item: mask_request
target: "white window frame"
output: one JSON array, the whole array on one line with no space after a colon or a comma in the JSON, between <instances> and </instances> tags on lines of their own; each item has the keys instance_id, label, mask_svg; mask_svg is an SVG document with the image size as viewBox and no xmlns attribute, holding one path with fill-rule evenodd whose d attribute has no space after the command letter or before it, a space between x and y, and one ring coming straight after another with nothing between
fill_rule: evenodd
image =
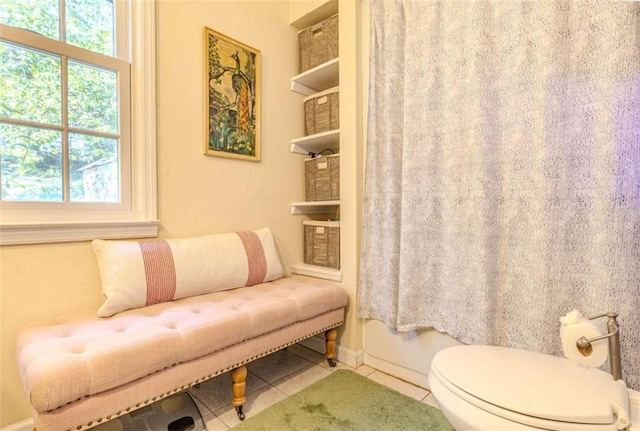
<instances>
[{"instance_id":1,"label":"white window frame","mask_svg":"<svg viewBox=\"0 0 640 431\"><path fill-rule=\"evenodd\" d=\"M131 57L131 104L122 109L130 109L131 120L130 187L130 207L123 210L118 204L110 209L103 209L104 205L99 204L92 209L79 210L68 204L65 209L55 209L45 206L43 210L28 211L3 207L0 213L0 245L85 241L100 238L131 238L154 237L158 234L157 205L156 132L155 30L155 0L115 0L122 14L122 6L129 6L131 29L130 47L118 46L119 53L124 49Z\"/></svg>"}]
</instances>

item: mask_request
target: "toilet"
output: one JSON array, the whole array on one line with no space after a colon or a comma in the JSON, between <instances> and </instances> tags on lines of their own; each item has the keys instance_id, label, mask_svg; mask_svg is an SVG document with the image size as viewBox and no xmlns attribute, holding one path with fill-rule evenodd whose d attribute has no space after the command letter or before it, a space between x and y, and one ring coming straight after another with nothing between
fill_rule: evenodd
<instances>
[{"instance_id":1,"label":"toilet","mask_svg":"<svg viewBox=\"0 0 640 431\"><path fill-rule=\"evenodd\" d=\"M640 393L628 389L622 380L614 380L610 374L596 368L585 366L564 358L504 347L475 345L467 345L447 348L434 355L428 379L431 390L442 412L457 431L476 430L492 431L547 430L570 431L640 430Z\"/></svg>"}]
</instances>

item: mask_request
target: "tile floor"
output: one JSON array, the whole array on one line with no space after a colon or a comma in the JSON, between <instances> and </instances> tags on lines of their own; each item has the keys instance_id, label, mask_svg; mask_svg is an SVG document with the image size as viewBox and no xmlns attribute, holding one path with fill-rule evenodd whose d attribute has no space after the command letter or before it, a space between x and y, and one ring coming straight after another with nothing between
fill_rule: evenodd
<instances>
[{"instance_id":1,"label":"tile floor","mask_svg":"<svg viewBox=\"0 0 640 431\"><path fill-rule=\"evenodd\" d=\"M244 406L245 416L250 417L321 379L337 369L354 369L341 363L334 368L330 368L323 355L300 345L294 345L290 347L255 361L247 365L248 372L246 391L247 402ZM231 393L231 380L228 372L199 385L190 391L203 416L209 431L225 431L240 422L230 401ZM360 374L404 394L433 406L437 407L435 400L429 391L395 378L366 366L362 366L354 370Z\"/></svg>"}]
</instances>

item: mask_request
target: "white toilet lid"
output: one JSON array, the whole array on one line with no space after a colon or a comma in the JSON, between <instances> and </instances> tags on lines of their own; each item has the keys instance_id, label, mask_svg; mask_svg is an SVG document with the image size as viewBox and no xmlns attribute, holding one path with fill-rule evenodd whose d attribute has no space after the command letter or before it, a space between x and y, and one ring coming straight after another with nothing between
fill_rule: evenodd
<instances>
[{"instance_id":1,"label":"white toilet lid","mask_svg":"<svg viewBox=\"0 0 640 431\"><path fill-rule=\"evenodd\" d=\"M547 420L569 422L580 424L613 424L616 420L611 404L616 404L624 409L628 409L628 389L620 382L614 381L611 375L600 370L583 366L563 358L514 349L492 346L471 346L450 347L439 352L432 361L432 368L452 385L479 400L519 414Z\"/></svg>"}]
</instances>

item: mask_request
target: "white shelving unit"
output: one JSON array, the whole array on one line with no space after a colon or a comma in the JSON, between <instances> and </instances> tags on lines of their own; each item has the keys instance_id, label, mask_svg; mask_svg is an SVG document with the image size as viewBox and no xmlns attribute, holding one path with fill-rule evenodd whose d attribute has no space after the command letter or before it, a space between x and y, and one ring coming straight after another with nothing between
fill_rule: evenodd
<instances>
[{"instance_id":1,"label":"white shelving unit","mask_svg":"<svg viewBox=\"0 0 640 431\"><path fill-rule=\"evenodd\" d=\"M291 78L291 90L304 95L311 95L333 87L337 86L339 82L339 59L335 58ZM291 140L291 152L301 154L307 155L311 152L316 153L325 149L330 148L335 153L339 153L340 140L340 129L334 129L329 131L307 136L296 138ZM313 202L302 202L292 203L292 214L330 214L331 208L327 207L335 207L340 205L339 201L317 201Z\"/></svg>"},{"instance_id":2,"label":"white shelving unit","mask_svg":"<svg viewBox=\"0 0 640 431\"><path fill-rule=\"evenodd\" d=\"M305 87L317 93L336 86L340 86L339 99L340 130L334 136L338 142L326 146L335 146L334 151L340 154L340 201L334 206L324 205L319 210L316 202L291 202L291 214L300 214L293 226L301 225L308 220L340 220L340 270L290 261L288 268L292 273L331 280L343 286L352 304L356 302L359 275L358 262L360 251L360 220L363 174L363 139L366 135L362 120L366 117L364 106L363 68L366 64L364 50L368 48L363 32L369 12L367 2L344 0L291 0L289 21L295 30L302 30L339 13L339 61L318 67L296 76L297 71L281 78L286 86L290 80L292 91L301 91L299 98L308 97ZM355 354L349 365L361 365L361 341L364 331L364 321L358 318L353 310L345 315L345 323L339 335L342 345ZM302 163L309 149L317 154L312 147L306 147L321 137L307 137L289 136L291 151L290 156ZM324 344L321 340L316 348L312 342L304 345L324 353ZM300 252L300 262L306 251L301 244L289 244ZM314 80L315 73L326 73L332 77ZM297 192L290 200L305 200L303 196L297 198ZM302 106L300 120L307 116ZM335 210L335 216L317 213L322 212L330 213ZM335 72L330 72L333 68L340 69ZM294 157L294 153L301 156Z\"/></svg>"},{"instance_id":3,"label":"white shelving unit","mask_svg":"<svg viewBox=\"0 0 640 431\"><path fill-rule=\"evenodd\" d=\"M313 201L295 202L291 203L291 215L335 215L337 208L341 205L339 200L334 201Z\"/></svg>"},{"instance_id":4,"label":"white shelving unit","mask_svg":"<svg viewBox=\"0 0 640 431\"><path fill-rule=\"evenodd\" d=\"M291 90L305 96L309 96L339 85L339 58L335 58L291 78ZM340 140L340 129L297 138L291 140L291 152L306 155L310 153L318 153L323 150L330 149L339 154ZM327 216L327 218L335 218L339 214L340 200L333 201L315 201L295 202L291 203L291 215ZM336 281L342 281L342 270L303 263L295 263L290 266L291 273L299 274ZM310 25L315 22L308 22L304 25ZM337 2L332 6L337 8Z\"/></svg>"},{"instance_id":5,"label":"white shelving unit","mask_svg":"<svg viewBox=\"0 0 640 431\"><path fill-rule=\"evenodd\" d=\"M291 264L290 268L292 273L303 275L335 281L341 281L342 277L342 274L340 270L331 268L313 265L302 263Z\"/></svg>"},{"instance_id":6,"label":"white shelving unit","mask_svg":"<svg viewBox=\"0 0 640 431\"><path fill-rule=\"evenodd\" d=\"M338 129L294 139L291 140L291 152L301 154L308 155L310 152L317 153L325 149L330 149L337 153L339 149L340 135L339 129Z\"/></svg>"},{"instance_id":7,"label":"white shelving unit","mask_svg":"<svg viewBox=\"0 0 640 431\"><path fill-rule=\"evenodd\" d=\"M339 85L339 58L335 58L291 78L291 90L300 94L307 96Z\"/></svg>"}]
</instances>

